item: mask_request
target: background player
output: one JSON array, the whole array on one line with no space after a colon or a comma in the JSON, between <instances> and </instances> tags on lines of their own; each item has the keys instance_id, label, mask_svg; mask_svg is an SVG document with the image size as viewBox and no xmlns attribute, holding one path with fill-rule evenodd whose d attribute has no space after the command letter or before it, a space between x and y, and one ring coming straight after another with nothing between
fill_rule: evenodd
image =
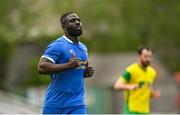
<instances>
[{"instance_id":1,"label":"background player","mask_svg":"<svg viewBox=\"0 0 180 115\"><path fill-rule=\"evenodd\" d=\"M138 62L133 64L128 67L127 68L123 75L118 79L114 86L115 89L118 90L123 90L125 94L125 97L124 110L123 110L125 114L129 114L133 113L136 114L145 113L149 113L150 99L150 97L159 98L160 96L160 92L158 91L153 90L152 86L154 81L156 78L156 71L150 65L151 60L152 56L152 51L150 48L146 47L143 47L138 50Z\"/></svg>"}]
</instances>

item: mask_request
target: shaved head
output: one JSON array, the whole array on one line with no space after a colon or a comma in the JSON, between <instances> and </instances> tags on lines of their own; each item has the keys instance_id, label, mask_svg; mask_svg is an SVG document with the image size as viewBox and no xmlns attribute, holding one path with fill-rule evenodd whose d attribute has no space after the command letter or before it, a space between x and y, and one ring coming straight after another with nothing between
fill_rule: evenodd
<instances>
[{"instance_id":1,"label":"shaved head","mask_svg":"<svg viewBox=\"0 0 180 115\"><path fill-rule=\"evenodd\" d=\"M60 22L63 29L64 27L65 23L66 25L67 20L67 16L71 14L74 14L74 12L68 12L64 14L60 17Z\"/></svg>"}]
</instances>

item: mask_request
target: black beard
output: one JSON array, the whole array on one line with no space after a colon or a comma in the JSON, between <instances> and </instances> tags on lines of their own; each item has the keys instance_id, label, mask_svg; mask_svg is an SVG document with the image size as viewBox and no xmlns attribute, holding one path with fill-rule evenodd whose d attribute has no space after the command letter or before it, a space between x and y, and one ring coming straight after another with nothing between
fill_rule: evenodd
<instances>
[{"instance_id":1,"label":"black beard","mask_svg":"<svg viewBox=\"0 0 180 115\"><path fill-rule=\"evenodd\" d=\"M75 28L67 28L67 33L72 36L74 37L78 37L78 36L82 35L83 32L81 32L83 31Z\"/></svg>"},{"instance_id":2,"label":"black beard","mask_svg":"<svg viewBox=\"0 0 180 115\"><path fill-rule=\"evenodd\" d=\"M142 63L143 67L145 67L145 68L149 66L150 65L149 61L148 63Z\"/></svg>"},{"instance_id":3,"label":"black beard","mask_svg":"<svg viewBox=\"0 0 180 115\"><path fill-rule=\"evenodd\" d=\"M143 64L143 67L147 68L149 65L150 64Z\"/></svg>"}]
</instances>

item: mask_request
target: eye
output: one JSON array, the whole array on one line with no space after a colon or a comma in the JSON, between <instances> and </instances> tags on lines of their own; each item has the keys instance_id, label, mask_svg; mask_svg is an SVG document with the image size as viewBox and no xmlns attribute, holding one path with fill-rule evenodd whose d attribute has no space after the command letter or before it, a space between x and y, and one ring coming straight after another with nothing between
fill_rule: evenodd
<instances>
[{"instance_id":1,"label":"eye","mask_svg":"<svg viewBox=\"0 0 180 115\"><path fill-rule=\"evenodd\" d=\"M70 22L76 22L76 21L80 22L82 21L78 18L73 18L68 21Z\"/></svg>"},{"instance_id":2,"label":"eye","mask_svg":"<svg viewBox=\"0 0 180 115\"><path fill-rule=\"evenodd\" d=\"M76 19L80 22L82 21L80 19Z\"/></svg>"},{"instance_id":3,"label":"eye","mask_svg":"<svg viewBox=\"0 0 180 115\"><path fill-rule=\"evenodd\" d=\"M74 18L72 19L70 19L69 22L75 22L77 20Z\"/></svg>"}]
</instances>

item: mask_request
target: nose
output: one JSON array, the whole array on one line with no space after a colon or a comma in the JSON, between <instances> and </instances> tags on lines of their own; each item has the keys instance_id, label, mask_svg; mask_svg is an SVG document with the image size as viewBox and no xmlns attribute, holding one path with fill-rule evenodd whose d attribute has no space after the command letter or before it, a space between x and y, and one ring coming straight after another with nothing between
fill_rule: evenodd
<instances>
[{"instance_id":1,"label":"nose","mask_svg":"<svg viewBox=\"0 0 180 115\"><path fill-rule=\"evenodd\" d=\"M76 21L76 25L80 26L81 25L81 21L80 23L77 19Z\"/></svg>"}]
</instances>

